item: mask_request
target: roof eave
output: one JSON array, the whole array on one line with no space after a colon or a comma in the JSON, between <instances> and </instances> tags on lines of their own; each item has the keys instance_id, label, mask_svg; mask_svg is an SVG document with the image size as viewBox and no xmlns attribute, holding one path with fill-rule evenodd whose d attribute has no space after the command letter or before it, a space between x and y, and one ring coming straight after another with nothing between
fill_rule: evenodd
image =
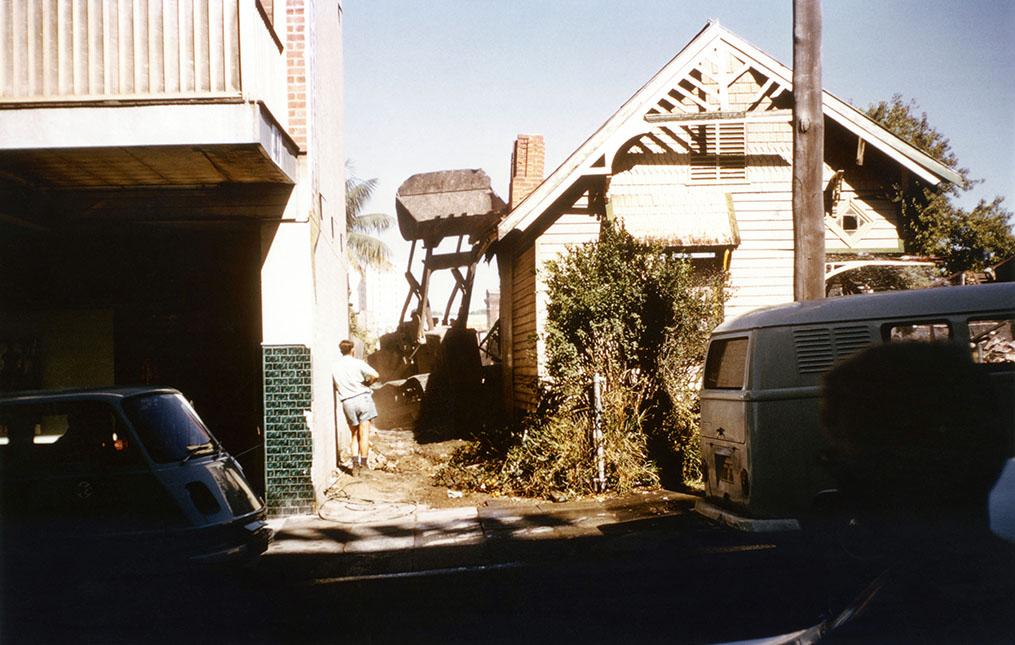
<instances>
[{"instance_id":1,"label":"roof eave","mask_svg":"<svg viewBox=\"0 0 1015 645\"><path fill-rule=\"evenodd\" d=\"M825 114L848 130L863 138L888 156L931 184L936 185L942 182L961 183L962 177L953 170L942 164L919 149L898 137L868 117L860 110L823 89L823 107ZM755 59L770 73L776 76L792 91L792 70L763 51L727 30L723 30L723 38L731 45L741 50L745 55Z\"/></svg>"},{"instance_id":2,"label":"roof eave","mask_svg":"<svg viewBox=\"0 0 1015 645\"><path fill-rule=\"evenodd\" d=\"M888 156L933 185L946 181L955 184L961 184L964 180L957 172L934 159L925 153L886 130L854 107L825 91L825 109L831 108L829 116L845 128L869 142Z\"/></svg>"}]
</instances>

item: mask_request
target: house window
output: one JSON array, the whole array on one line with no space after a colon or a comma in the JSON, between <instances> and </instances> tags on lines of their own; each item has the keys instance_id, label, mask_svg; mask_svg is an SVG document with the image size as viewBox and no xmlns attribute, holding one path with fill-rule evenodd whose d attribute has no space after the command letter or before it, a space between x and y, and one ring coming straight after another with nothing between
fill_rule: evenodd
<instances>
[{"instance_id":1,"label":"house window","mask_svg":"<svg viewBox=\"0 0 1015 645\"><path fill-rule=\"evenodd\" d=\"M842 229L848 233L855 233L859 228L859 219L857 214L843 214L840 219Z\"/></svg>"},{"instance_id":2,"label":"house window","mask_svg":"<svg viewBox=\"0 0 1015 645\"><path fill-rule=\"evenodd\" d=\"M746 132L744 123L713 123L690 128L696 150L691 155L690 171L692 184L699 184L729 183L746 181Z\"/></svg>"}]
</instances>

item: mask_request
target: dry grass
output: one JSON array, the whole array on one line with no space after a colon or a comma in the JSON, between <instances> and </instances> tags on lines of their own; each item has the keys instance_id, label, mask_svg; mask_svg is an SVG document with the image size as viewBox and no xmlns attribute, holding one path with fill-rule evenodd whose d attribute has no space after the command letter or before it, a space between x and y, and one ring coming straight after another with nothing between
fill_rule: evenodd
<instances>
[{"instance_id":1,"label":"dry grass","mask_svg":"<svg viewBox=\"0 0 1015 645\"><path fill-rule=\"evenodd\" d=\"M513 437L506 442L487 439L469 443L457 451L449 464L438 473L438 482L471 490L496 491L505 494L542 497L570 497L591 495L600 492L597 488L598 467L593 432L593 416L588 393L580 391L545 410L530 415L523 419ZM630 371L623 371L614 363L601 365L605 383L602 412L606 491L621 494L640 488L659 486L658 473L648 458L643 413L640 408L650 386L649 381ZM491 447L498 443L506 447L502 452Z\"/></svg>"}]
</instances>

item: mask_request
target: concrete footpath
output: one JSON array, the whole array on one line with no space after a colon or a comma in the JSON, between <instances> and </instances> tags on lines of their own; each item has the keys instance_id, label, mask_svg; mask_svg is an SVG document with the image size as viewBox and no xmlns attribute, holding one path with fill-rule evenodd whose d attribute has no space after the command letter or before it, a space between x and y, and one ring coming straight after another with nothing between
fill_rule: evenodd
<instances>
[{"instance_id":1,"label":"concrete footpath","mask_svg":"<svg viewBox=\"0 0 1015 645\"><path fill-rule=\"evenodd\" d=\"M399 500L398 492L367 483L346 485L343 495L324 504L317 516L294 516L270 521L276 537L258 567L282 576L317 581L337 581L392 576L428 575L465 568L510 567L527 563L596 554L604 550L614 553L642 548L646 541L664 536L675 521L709 527L711 523L690 511L698 497L666 491L636 493L618 498L557 503L497 498L474 506L435 508Z\"/></svg>"}]
</instances>

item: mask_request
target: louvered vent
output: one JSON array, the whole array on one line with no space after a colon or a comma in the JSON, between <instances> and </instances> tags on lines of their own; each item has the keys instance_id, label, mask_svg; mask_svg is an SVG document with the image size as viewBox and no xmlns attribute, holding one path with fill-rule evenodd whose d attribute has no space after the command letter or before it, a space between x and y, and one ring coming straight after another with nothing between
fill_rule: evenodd
<instances>
[{"instance_id":1,"label":"louvered vent","mask_svg":"<svg viewBox=\"0 0 1015 645\"><path fill-rule=\"evenodd\" d=\"M837 328L833 330L834 341L836 357L836 361L841 361L846 359L871 345L871 340L870 331L867 327L857 326L852 327L847 327Z\"/></svg>"},{"instance_id":2,"label":"louvered vent","mask_svg":"<svg viewBox=\"0 0 1015 645\"><path fill-rule=\"evenodd\" d=\"M810 329L808 330L796 330L793 334L799 373L808 373L823 372L830 368L835 359L830 329Z\"/></svg>"},{"instance_id":3,"label":"louvered vent","mask_svg":"<svg viewBox=\"0 0 1015 645\"><path fill-rule=\"evenodd\" d=\"M744 123L714 123L696 127L692 132L696 149L691 156L691 183L722 183L742 181L746 179L746 136Z\"/></svg>"},{"instance_id":4,"label":"louvered vent","mask_svg":"<svg viewBox=\"0 0 1015 645\"><path fill-rule=\"evenodd\" d=\"M830 329L806 329L794 331L793 335L799 373L819 373L827 371L835 364L871 345L870 331L867 327L855 326Z\"/></svg>"}]
</instances>

